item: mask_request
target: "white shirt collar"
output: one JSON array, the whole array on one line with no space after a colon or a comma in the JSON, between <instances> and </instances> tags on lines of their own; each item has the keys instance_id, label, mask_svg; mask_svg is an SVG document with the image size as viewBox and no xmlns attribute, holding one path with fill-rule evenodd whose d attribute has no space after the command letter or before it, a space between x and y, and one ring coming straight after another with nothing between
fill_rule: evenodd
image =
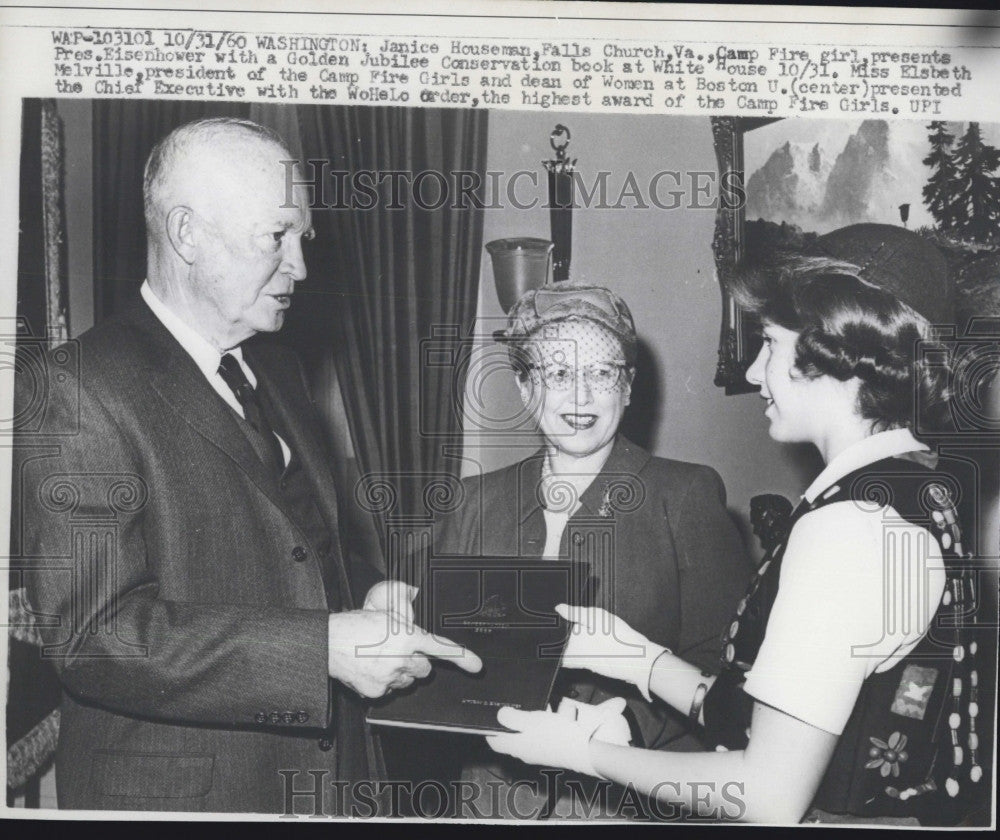
<instances>
[{"instance_id":1,"label":"white shirt collar","mask_svg":"<svg viewBox=\"0 0 1000 840\"><path fill-rule=\"evenodd\" d=\"M140 292L143 299L164 326L192 358L205 377L211 379L217 375L222 353L203 337L187 324L162 301L154 293L146 279L141 286ZM239 362L252 386L256 387L256 378L244 361L241 347L237 347L227 351Z\"/></svg>"},{"instance_id":2,"label":"white shirt collar","mask_svg":"<svg viewBox=\"0 0 1000 840\"><path fill-rule=\"evenodd\" d=\"M838 480L859 468L886 458L899 456L905 453L924 452L929 451L927 446L915 439L909 429L903 428L876 433L848 447L832 459L802 495L810 504L825 490L830 487Z\"/></svg>"}]
</instances>

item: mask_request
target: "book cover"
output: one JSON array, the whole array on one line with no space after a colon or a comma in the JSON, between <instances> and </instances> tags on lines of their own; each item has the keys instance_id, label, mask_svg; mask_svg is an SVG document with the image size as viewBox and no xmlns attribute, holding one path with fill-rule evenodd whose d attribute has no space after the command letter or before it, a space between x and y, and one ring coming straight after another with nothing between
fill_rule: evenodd
<instances>
[{"instance_id":1,"label":"book cover","mask_svg":"<svg viewBox=\"0 0 1000 840\"><path fill-rule=\"evenodd\" d=\"M560 560L497 559L456 560L451 558L430 560L415 605L418 624L434 634L469 648L481 657L484 666L478 674L468 674L442 658L434 658L432 675L375 703L367 719L376 724L477 733L505 731L496 721L497 710L504 705L526 710L545 710L568 634L568 625L553 610L558 603L583 603L590 585L589 571L582 564Z\"/></svg>"}]
</instances>

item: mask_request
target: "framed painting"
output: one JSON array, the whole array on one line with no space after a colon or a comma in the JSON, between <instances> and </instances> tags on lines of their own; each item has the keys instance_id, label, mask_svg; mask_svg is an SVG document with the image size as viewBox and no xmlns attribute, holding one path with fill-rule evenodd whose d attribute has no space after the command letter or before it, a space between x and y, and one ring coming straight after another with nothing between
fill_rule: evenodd
<instances>
[{"instance_id":1,"label":"framed painting","mask_svg":"<svg viewBox=\"0 0 1000 840\"><path fill-rule=\"evenodd\" d=\"M866 119L758 119L722 117L712 119L715 150L720 170L742 186L744 200L729 208L720 200L713 244L717 273L722 289L723 309L716 383L732 395L757 390L744 381L745 371L760 349L757 325L728 295L727 286L732 274L748 263L767 267L784 255L804 252L820 235L858 222L904 226L930 240L945 256L956 284L956 303L958 310L979 264L994 266L1000 243L995 220L1000 214L1000 196L992 186L1000 156L1000 125L993 123Z\"/></svg>"}]
</instances>

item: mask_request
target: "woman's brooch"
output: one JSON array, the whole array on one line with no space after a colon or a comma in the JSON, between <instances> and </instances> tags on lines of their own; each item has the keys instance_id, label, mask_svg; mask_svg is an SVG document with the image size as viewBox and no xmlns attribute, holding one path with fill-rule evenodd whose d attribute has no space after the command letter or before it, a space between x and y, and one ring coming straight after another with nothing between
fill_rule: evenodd
<instances>
[{"instance_id":1,"label":"woman's brooch","mask_svg":"<svg viewBox=\"0 0 1000 840\"><path fill-rule=\"evenodd\" d=\"M613 513L610 499L611 485L606 483L603 494L602 500L597 512L599 517L608 518L612 517Z\"/></svg>"}]
</instances>

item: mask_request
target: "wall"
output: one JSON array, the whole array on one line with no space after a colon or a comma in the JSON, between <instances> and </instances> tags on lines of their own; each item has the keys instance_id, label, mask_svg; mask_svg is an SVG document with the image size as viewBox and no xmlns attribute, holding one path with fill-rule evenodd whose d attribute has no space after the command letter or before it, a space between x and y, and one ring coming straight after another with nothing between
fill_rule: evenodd
<instances>
[{"instance_id":1,"label":"wall","mask_svg":"<svg viewBox=\"0 0 1000 840\"><path fill-rule=\"evenodd\" d=\"M539 187L533 191L524 175L516 196L523 205L536 198L538 206L523 211L509 205L486 209L484 240L520 235L550 238L549 213L545 206L545 176L541 161L553 157L548 138L556 123L564 123L573 134L568 150L588 187L602 170L608 170L608 204L615 204L632 173L649 209L636 208L637 201L625 195L622 209L576 208L574 216L571 280L604 284L619 293L631 307L643 349L626 425L657 455L710 464L721 473L728 489L730 508L745 522L751 495L777 491L793 498L800 494L821 464L808 448L779 446L770 441L758 395L727 396L713 384L722 304L711 250L715 209L658 209L648 201L650 179L660 170L680 171L685 192L682 208L694 199L704 206L716 195L694 197L686 173L717 171L709 119L546 113L492 112L490 118L487 169L507 176L521 170L539 172ZM511 417L520 406L509 369L503 369L496 347L487 337L502 321L489 258L483 251L477 335L483 337L481 364L471 366L466 401L478 416ZM539 440L492 435L481 428L485 423L466 418L466 471L497 468L524 456ZM676 182L666 175L659 183L660 204L668 204Z\"/></svg>"}]
</instances>

